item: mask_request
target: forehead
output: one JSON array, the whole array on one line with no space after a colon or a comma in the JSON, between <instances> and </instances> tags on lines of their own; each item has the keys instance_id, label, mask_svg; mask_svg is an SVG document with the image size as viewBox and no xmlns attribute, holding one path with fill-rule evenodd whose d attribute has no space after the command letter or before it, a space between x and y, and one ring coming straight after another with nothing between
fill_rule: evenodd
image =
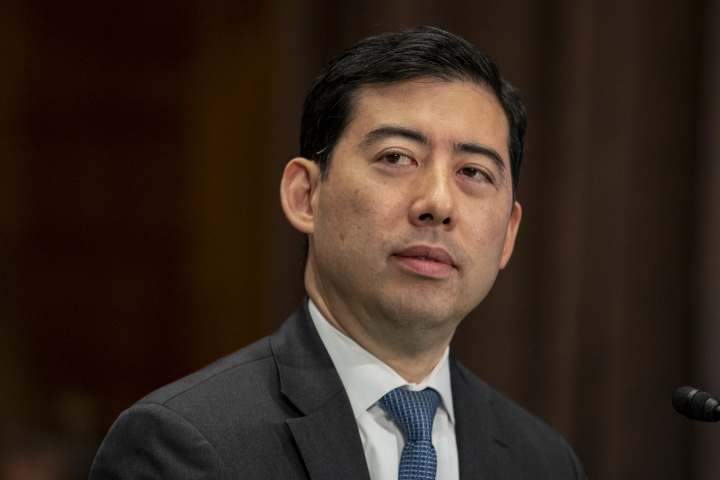
<instances>
[{"instance_id":1,"label":"forehead","mask_svg":"<svg viewBox=\"0 0 720 480\"><path fill-rule=\"evenodd\" d=\"M503 109L493 92L484 86L473 83L460 81L449 82L431 78L421 78L407 81L360 86L355 96L353 112L346 133L353 135L363 135L379 125L388 124L395 124L420 130L435 142L452 141L475 141L495 143L503 158L507 159L509 130L507 118Z\"/></svg>"}]
</instances>

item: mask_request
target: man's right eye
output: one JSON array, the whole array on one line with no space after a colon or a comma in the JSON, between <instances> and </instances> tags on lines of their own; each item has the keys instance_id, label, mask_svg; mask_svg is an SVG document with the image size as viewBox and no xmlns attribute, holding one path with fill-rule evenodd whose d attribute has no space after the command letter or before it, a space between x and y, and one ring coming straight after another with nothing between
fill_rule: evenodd
<instances>
[{"instance_id":1,"label":"man's right eye","mask_svg":"<svg viewBox=\"0 0 720 480\"><path fill-rule=\"evenodd\" d=\"M408 156L400 153L387 153L384 157L387 162L394 165L410 165L415 162Z\"/></svg>"}]
</instances>

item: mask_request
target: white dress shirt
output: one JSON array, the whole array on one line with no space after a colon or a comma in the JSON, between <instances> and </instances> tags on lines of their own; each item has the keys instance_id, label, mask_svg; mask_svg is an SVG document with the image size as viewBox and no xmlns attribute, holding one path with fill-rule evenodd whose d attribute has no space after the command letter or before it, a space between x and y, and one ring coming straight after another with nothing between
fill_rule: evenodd
<instances>
[{"instance_id":1,"label":"white dress shirt","mask_svg":"<svg viewBox=\"0 0 720 480\"><path fill-rule=\"evenodd\" d=\"M459 480L459 465L455 433L455 424L448 357L450 351L448 346L441 360L431 373L418 384L410 384L387 365L329 323L311 300L309 300L309 311L313 322L333 362L347 393L358 427L371 480L392 480L398 478L400 460L405 441L402 433L378 402L388 392L399 387L405 387L411 390L422 390L428 386L438 392L440 399L433 426L432 441L437 453L437 467L436 480Z\"/></svg>"}]
</instances>

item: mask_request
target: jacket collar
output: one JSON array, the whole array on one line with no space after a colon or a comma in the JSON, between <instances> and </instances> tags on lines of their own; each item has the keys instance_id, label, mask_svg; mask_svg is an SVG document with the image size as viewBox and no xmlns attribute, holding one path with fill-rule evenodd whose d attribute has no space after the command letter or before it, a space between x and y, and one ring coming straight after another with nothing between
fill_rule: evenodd
<instances>
[{"instance_id":1,"label":"jacket collar","mask_svg":"<svg viewBox=\"0 0 720 480\"><path fill-rule=\"evenodd\" d=\"M313 480L327 479L370 480L362 445L352 408L339 376L313 324L308 311L306 298L300 307L269 340L278 370L281 392L301 415L286 421L309 474ZM492 401L492 389L455 361L451 355L450 364L458 453L461 479L484 479L503 478L511 466L511 443L504 433L500 420L495 417Z\"/></svg>"},{"instance_id":2,"label":"jacket collar","mask_svg":"<svg viewBox=\"0 0 720 480\"><path fill-rule=\"evenodd\" d=\"M472 374L451 357L451 378L456 419L456 438L458 450L460 479L482 479L507 478L507 474L511 467L511 443L499 419L495 417L492 391L490 387Z\"/></svg>"},{"instance_id":3,"label":"jacket collar","mask_svg":"<svg viewBox=\"0 0 720 480\"><path fill-rule=\"evenodd\" d=\"M287 424L296 443L309 475L314 480L344 478L354 480L370 480L362 444L353 412L343 385L325 348L313 325L308 311L306 298L300 307L269 340L278 370L281 392L302 416L287 420Z\"/></svg>"}]
</instances>

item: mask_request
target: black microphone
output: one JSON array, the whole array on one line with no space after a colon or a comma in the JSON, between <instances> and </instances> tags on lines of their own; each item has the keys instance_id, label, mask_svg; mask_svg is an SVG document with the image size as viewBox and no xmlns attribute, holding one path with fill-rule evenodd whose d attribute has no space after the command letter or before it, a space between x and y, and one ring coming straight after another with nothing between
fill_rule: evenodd
<instances>
[{"instance_id":1,"label":"black microphone","mask_svg":"<svg viewBox=\"0 0 720 480\"><path fill-rule=\"evenodd\" d=\"M678 389L674 394L672 399L672 403L677 412L691 419L708 422L716 422L720 421L720 401L708 393L699 390L688 386L685 386Z\"/></svg>"}]
</instances>

